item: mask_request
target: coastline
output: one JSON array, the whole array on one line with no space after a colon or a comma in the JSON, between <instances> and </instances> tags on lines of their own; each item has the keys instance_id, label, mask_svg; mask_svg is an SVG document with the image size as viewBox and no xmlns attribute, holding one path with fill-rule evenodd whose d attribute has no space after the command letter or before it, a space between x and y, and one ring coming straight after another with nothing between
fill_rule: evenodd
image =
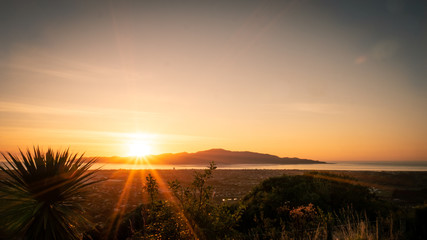
<instances>
[{"instance_id":1,"label":"coastline","mask_svg":"<svg viewBox=\"0 0 427 240\"><path fill-rule=\"evenodd\" d=\"M377 172L386 171L397 171L420 172L427 172L427 162L407 162L406 165L403 161L396 164L391 164L388 162L327 162L329 163L299 164L228 164L218 163L217 165L218 169L236 169L234 170L243 169L253 169L276 170L311 170L334 171L373 171ZM208 162L199 164L177 164L171 165L147 164L128 163L124 164L114 163L104 163L95 163L93 169L101 167L108 170L129 169L174 169L204 169L208 164Z\"/></svg>"}]
</instances>

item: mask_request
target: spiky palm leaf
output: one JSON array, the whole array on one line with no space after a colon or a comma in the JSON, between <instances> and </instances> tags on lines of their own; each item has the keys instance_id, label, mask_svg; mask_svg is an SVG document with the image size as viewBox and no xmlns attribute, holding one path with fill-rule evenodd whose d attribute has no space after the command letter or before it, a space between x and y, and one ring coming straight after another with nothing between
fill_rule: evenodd
<instances>
[{"instance_id":1,"label":"spiky palm leaf","mask_svg":"<svg viewBox=\"0 0 427 240\"><path fill-rule=\"evenodd\" d=\"M25 153L20 150L20 157L10 153L2 154L8 163L0 167L7 177L0 181L0 223L7 232L12 233L25 239L80 239L76 227L85 221L82 215L80 206L75 199L81 195L87 186L95 183L92 178L95 171L88 171L96 159L84 162L83 155L70 154L68 150L55 152L49 148L45 154L37 147L33 147L33 153L29 149Z\"/></svg>"}]
</instances>

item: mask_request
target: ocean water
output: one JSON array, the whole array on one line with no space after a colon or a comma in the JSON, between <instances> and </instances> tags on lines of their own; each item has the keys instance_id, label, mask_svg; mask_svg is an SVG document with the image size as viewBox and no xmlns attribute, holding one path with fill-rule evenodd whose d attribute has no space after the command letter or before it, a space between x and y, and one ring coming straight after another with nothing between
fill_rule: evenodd
<instances>
[{"instance_id":1,"label":"ocean water","mask_svg":"<svg viewBox=\"0 0 427 240\"><path fill-rule=\"evenodd\" d=\"M427 171L427 161L420 162L406 161L390 162L392 161L380 162L372 162L363 161L358 162L354 161L352 162L331 162L327 164L291 164L287 165L269 164L252 164L218 165L218 169L278 169L276 170L284 169L293 170L291 169L300 170L339 170L362 171ZM93 169L100 168L105 170L118 169L201 169L205 168L209 164L193 165L154 165L132 164L95 163L92 168Z\"/></svg>"},{"instance_id":2,"label":"ocean water","mask_svg":"<svg viewBox=\"0 0 427 240\"><path fill-rule=\"evenodd\" d=\"M279 170L283 169L294 170L337 170L360 171L427 171L427 161L383 161L347 161L343 162L329 162L326 164L281 164L283 165L276 164L237 164L225 165L219 164L217 165L218 169L275 169ZM207 167L208 163L197 165L159 165L137 164L97 163L96 163L90 168L93 169L113 170L118 169L203 169ZM7 162L0 160L1 166Z\"/></svg>"}]
</instances>

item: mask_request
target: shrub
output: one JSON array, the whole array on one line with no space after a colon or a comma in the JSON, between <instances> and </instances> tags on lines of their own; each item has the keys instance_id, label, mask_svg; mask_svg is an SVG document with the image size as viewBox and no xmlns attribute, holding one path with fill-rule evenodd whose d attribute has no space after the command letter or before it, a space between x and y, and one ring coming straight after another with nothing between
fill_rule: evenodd
<instances>
[{"instance_id":1,"label":"shrub","mask_svg":"<svg viewBox=\"0 0 427 240\"><path fill-rule=\"evenodd\" d=\"M87 222L81 214L81 208L77 200L84 192L85 187L97 182L92 180L94 171L87 171L96 160L84 161L83 155L70 154L68 150L55 152L49 148L45 154L38 147L34 147L32 153L29 149L25 153L20 150L20 156L2 154L8 163L0 167L1 171L7 175L6 179L0 181L0 224L7 235L19 238L30 239L80 239L78 227Z\"/></svg>"},{"instance_id":2,"label":"shrub","mask_svg":"<svg viewBox=\"0 0 427 240\"><path fill-rule=\"evenodd\" d=\"M266 232L278 231L300 228L302 223L306 228L310 225L315 229L318 224L329 225L331 220L328 216L328 213L337 213L342 209L350 207L357 212L367 212L369 216L375 217L381 203L369 190L368 188L360 185L354 185L346 182L317 177L310 175L303 176L284 176L271 178L266 180L256 187L243 199L242 204L245 209L239 223L239 231L248 232L253 228L258 228L258 232L262 234ZM268 222L269 228L260 227L260 222Z\"/></svg>"}]
</instances>

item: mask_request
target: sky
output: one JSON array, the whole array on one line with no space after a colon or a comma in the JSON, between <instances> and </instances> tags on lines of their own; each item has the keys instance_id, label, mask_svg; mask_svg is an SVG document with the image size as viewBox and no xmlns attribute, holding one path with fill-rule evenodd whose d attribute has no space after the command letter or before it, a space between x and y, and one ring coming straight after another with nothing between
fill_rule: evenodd
<instances>
[{"instance_id":1,"label":"sky","mask_svg":"<svg viewBox=\"0 0 427 240\"><path fill-rule=\"evenodd\" d=\"M327 161L367 160L408 161L427 160L427 3L423 1L329 1L252 1L14 1L1 1L0 15L0 152L12 152L36 145L82 152L87 156L127 156L133 143L141 143L154 154L169 152L192 152L214 148L267 153L285 157L296 157Z\"/></svg>"}]
</instances>

